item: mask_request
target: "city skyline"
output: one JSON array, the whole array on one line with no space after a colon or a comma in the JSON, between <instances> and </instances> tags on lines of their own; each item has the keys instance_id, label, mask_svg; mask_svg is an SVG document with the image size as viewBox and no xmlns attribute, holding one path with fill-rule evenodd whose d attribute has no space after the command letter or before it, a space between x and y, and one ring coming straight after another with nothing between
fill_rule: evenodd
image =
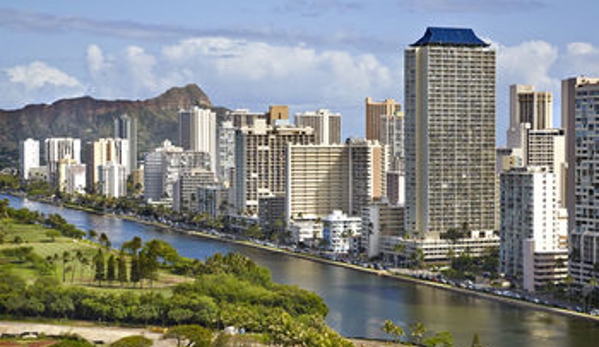
<instances>
[{"instance_id":1,"label":"city skyline","mask_svg":"<svg viewBox=\"0 0 599 347\"><path fill-rule=\"evenodd\" d=\"M509 84L534 84L538 90L552 92L557 100L561 79L582 75L599 75L599 43L592 33L570 24L592 22L597 4L583 0L573 2L493 0L483 1L461 0L417 1L316 1L300 0L252 3L233 1L201 3L179 0L174 8L172 3L131 1L126 3L62 1L50 4L38 0L0 6L0 42L10 48L0 61L0 109L19 108L29 103L51 102L60 98L86 95L106 99L119 98L144 99L157 95L172 86L196 83L202 87L216 105L262 111L270 104L289 104L291 113L324 108L343 114L343 137L364 136L364 98L370 96L377 100L392 98L403 104L403 50L429 26L471 27L486 41L491 42L498 52L497 115L497 142L503 145L509 118ZM554 114L559 114L559 103L555 102Z\"/></svg>"}]
</instances>

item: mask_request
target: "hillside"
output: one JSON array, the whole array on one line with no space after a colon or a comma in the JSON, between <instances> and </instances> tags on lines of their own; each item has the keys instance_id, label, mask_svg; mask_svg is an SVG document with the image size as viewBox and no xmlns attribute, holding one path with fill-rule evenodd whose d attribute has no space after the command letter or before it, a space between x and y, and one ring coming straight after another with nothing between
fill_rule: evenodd
<instances>
[{"instance_id":1,"label":"hillside","mask_svg":"<svg viewBox=\"0 0 599 347\"><path fill-rule=\"evenodd\" d=\"M21 109L6 111L0 109L0 154L8 154L18 161L18 142L30 137L41 141L49 137L74 137L81 138L83 143L103 137L113 137L113 121L115 117L125 113L138 119L138 133L139 153L145 152L167 139L176 143L178 138L177 129L177 113L179 109L195 105L206 107L212 107L210 100L200 87L194 84L190 84L186 86L171 88L161 95L157 97L145 100L98 100L88 96L70 99L62 99L50 104L29 105ZM216 108L217 112L221 113L223 109Z\"/></svg>"}]
</instances>

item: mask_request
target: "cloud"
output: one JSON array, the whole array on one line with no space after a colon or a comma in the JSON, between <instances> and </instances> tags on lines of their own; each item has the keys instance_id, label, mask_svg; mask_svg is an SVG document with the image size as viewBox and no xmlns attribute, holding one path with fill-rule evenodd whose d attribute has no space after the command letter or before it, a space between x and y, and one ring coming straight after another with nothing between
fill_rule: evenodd
<instances>
[{"instance_id":1,"label":"cloud","mask_svg":"<svg viewBox=\"0 0 599 347\"><path fill-rule=\"evenodd\" d=\"M0 104L3 107L18 108L30 103L51 102L57 99L80 96L84 93L84 87L78 79L64 72L41 61L35 61L29 64L19 65L3 69L5 73L0 75Z\"/></svg>"},{"instance_id":2,"label":"cloud","mask_svg":"<svg viewBox=\"0 0 599 347\"><path fill-rule=\"evenodd\" d=\"M515 46L508 47L498 44L494 44L497 50L497 55L498 77L500 85L521 84L531 84L541 89L555 89L559 84L559 78L552 76L552 72L558 59L559 55L558 48L545 41L528 41Z\"/></svg>"},{"instance_id":3,"label":"cloud","mask_svg":"<svg viewBox=\"0 0 599 347\"><path fill-rule=\"evenodd\" d=\"M6 72L9 77L10 82L23 85L28 90L37 89L47 85L61 87L80 87L81 85L79 81L65 73L40 61L36 61L26 65L20 65L6 69Z\"/></svg>"},{"instance_id":4,"label":"cloud","mask_svg":"<svg viewBox=\"0 0 599 347\"><path fill-rule=\"evenodd\" d=\"M537 10L545 6L541 1L535 0L398 0L398 6L404 10L418 12L458 13L480 13L501 14Z\"/></svg>"},{"instance_id":5,"label":"cloud","mask_svg":"<svg viewBox=\"0 0 599 347\"><path fill-rule=\"evenodd\" d=\"M580 75L593 76L599 75L599 48L590 43L582 42L575 42L567 44L566 52L560 60L560 64L562 72L566 77L571 77Z\"/></svg>"},{"instance_id":6,"label":"cloud","mask_svg":"<svg viewBox=\"0 0 599 347\"><path fill-rule=\"evenodd\" d=\"M168 65L173 64L184 69L199 80L204 80L209 84L220 85L228 92L230 97L240 100L248 101L256 98L265 99L269 97L290 100L311 100L315 102L331 102L342 103L354 99L361 100L374 90L391 90L398 81L394 77L392 71L371 54L354 54L340 50L318 50L301 44L291 45L274 45L263 42L217 38L195 38L181 41L177 44L165 47L162 54Z\"/></svg>"}]
</instances>

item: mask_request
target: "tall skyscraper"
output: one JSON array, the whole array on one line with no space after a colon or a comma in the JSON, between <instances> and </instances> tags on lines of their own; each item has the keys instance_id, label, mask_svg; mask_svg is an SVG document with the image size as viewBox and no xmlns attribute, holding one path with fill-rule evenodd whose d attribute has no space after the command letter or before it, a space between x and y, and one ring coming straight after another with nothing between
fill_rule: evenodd
<instances>
[{"instance_id":1,"label":"tall skyscraper","mask_svg":"<svg viewBox=\"0 0 599 347\"><path fill-rule=\"evenodd\" d=\"M75 163L81 163L81 143L80 139L70 138L47 138L44 143L47 174L48 182L57 186L58 184L58 168L60 160L65 159L73 159Z\"/></svg>"},{"instance_id":2,"label":"tall skyscraper","mask_svg":"<svg viewBox=\"0 0 599 347\"><path fill-rule=\"evenodd\" d=\"M442 28L428 28L424 36L405 50L405 81L406 231L415 238L436 239L450 228L458 228L465 225L472 231L482 232L495 230L495 52L470 29Z\"/></svg>"},{"instance_id":3,"label":"tall skyscraper","mask_svg":"<svg viewBox=\"0 0 599 347\"><path fill-rule=\"evenodd\" d=\"M25 180L29 179L29 170L32 168L40 167L40 145L39 141L29 138L20 143L20 169L21 177Z\"/></svg>"},{"instance_id":4,"label":"tall skyscraper","mask_svg":"<svg viewBox=\"0 0 599 347\"><path fill-rule=\"evenodd\" d=\"M507 132L507 148L521 148L526 144L522 143L523 129L539 130L552 128L553 116L553 109L552 94L549 92L536 92L534 86L528 85L510 85L510 126ZM530 124L527 128L522 126L526 123Z\"/></svg>"},{"instance_id":5,"label":"tall skyscraper","mask_svg":"<svg viewBox=\"0 0 599 347\"><path fill-rule=\"evenodd\" d=\"M596 172L599 159L599 148L597 142L599 138L599 127L596 125L599 121L599 78L591 78L580 77L562 80L562 125L565 129L566 135L566 158L568 162L566 203L568 210L568 228L570 239L570 255L569 268L570 274L579 284L587 284L590 279L596 276L595 266L599 263L599 206L597 202L599 198L599 192L596 188L599 184L599 176Z\"/></svg>"},{"instance_id":6,"label":"tall skyscraper","mask_svg":"<svg viewBox=\"0 0 599 347\"><path fill-rule=\"evenodd\" d=\"M133 170L137 169L138 150L137 145L137 119L133 118L126 114L124 114L119 117L115 118L114 123L114 137L128 140L129 144L129 155L128 153L129 163L125 166L127 166L127 175L129 175Z\"/></svg>"},{"instance_id":7,"label":"tall skyscraper","mask_svg":"<svg viewBox=\"0 0 599 347\"><path fill-rule=\"evenodd\" d=\"M217 130L216 113L209 109L205 109L195 106L187 110L183 110L179 111L179 128L180 146L185 150L196 152L204 152L210 154L211 167L212 172L216 173L217 169Z\"/></svg>"},{"instance_id":8,"label":"tall skyscraper","mask_svg":"<svg viewBox=\"0 0 599 347\"><path fill-rule=\"evenodd\" d=\"M391 99L387 99L381 102L375 102L371 97L367 97L365 101L366 113L366 139L381 141L381 116L391 115L395 115L402 111L400 104Z\"/></svg>"},{"instance_id":9,"label":"tall skyscraper","mask_svg":"<svg viewBox=\"0 0 599 347\"><path fill-rule=\"evenodd\" d=\"M341 115L338 113L332 113L328 110L324 109L320 109L315 112L310 112L296 113L294 117L295 125L299 127L304 127L308 126L313 128L315 137L316 144L322 144L326 145L331 144L341 144Z\"/></svg>"}]
</instances>

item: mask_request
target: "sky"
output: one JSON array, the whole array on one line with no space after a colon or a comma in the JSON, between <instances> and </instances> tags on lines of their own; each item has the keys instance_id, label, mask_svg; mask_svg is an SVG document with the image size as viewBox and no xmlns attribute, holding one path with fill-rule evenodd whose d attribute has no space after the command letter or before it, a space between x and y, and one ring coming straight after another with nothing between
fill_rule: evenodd
<instances>
[{"instance_id":1,"label":"sky","mask_svg":"<svg viewBox=\"0 0 599 347\"><path fill-rule=\"evenodd\" d=\"M172 87L196 83L206 92L214 105L263 112L272 104L289 105L291 114L324 108L342 115L343 137L365 136L365 97L373 97L376 101L391 98L403 104L403 50L420 38L428 26L471 28L497 51L497 143L503 145L509 120L508 93L510 84L533 84L537 90L554 92L554 126L560 126L560 80L577 76L599 76L599 36L596 31L599 2L595 0L396 0L210 0L85 0L0 0L0 109L16 109L31 103L50 103L58 99L87 95L101 99L147 99L158 95Z\"/></svg>"}]
</instances>

